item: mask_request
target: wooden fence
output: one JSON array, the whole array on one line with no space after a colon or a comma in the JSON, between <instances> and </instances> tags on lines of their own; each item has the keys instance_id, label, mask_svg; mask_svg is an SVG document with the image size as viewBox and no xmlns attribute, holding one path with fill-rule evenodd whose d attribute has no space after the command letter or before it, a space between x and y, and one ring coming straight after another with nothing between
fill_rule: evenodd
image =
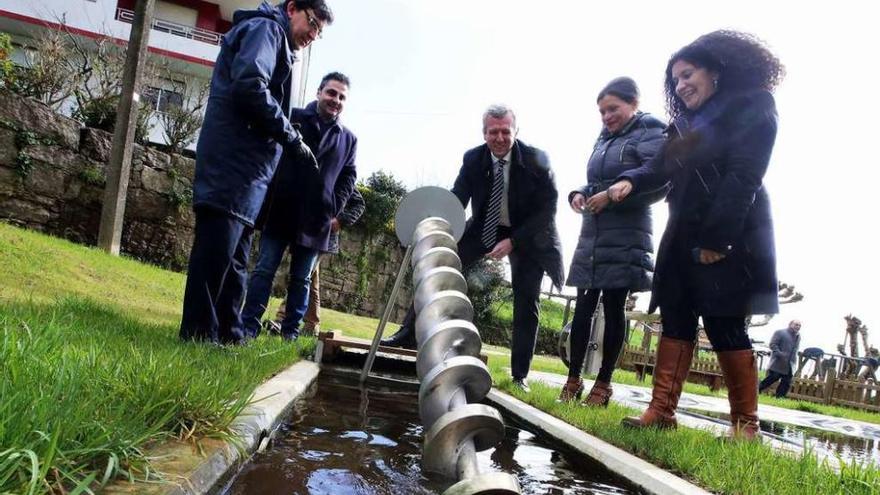
<instances>
[{"instance_id":1,"label":"wooden fence","mask_svg":"<svg viewBox=\"0 0 880 495\"><path fill-rule=\"evenodd\" d=\"M821 380L797 377L793 378L787 398L792 399L880 412L880 385L869 382L864 383L846 379L838 379L836 370L830 369ZM625 345L619 363L619 368L635 371L640 381L644 379L645 375L652 373L656 362L656 351L647 346L635 346ZM696 354L686 381L708 385L712 390L719 390L724 384L720 366L713 357L700 357ZM778 383L768 389L769 394L774 392Z\"/></svg>"}]
</instances>

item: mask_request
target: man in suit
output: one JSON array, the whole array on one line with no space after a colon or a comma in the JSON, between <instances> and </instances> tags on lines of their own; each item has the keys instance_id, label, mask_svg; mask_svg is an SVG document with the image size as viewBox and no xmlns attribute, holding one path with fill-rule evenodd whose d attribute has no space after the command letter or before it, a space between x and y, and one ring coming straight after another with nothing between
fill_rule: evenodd
<instances>
[{"instance_id":1,"label":"man in suit","mask_svg":"<svg viewBox=\"0 0 880 495\"><path fill-rule=\"evenodd\" d=\"M246 337L255 338L261 329L260 321L266 309L274 277L285 251L289 248L291 255L285 316L281 324L282 337L289 341L298 338L300 324L307 307L311 275L320 253L328 251L334 221L341 213L355 186L356 174L355 162L357 139L351 131L340 124L339 117L347 100L350 82L347 76L332 71L321 80L316 99L304 108L293 110L291 121L299 126L304 141L315 153L318 165L317 169L291 155L283 156L261 214L262 230L258 260L248 282L247 294L242 316Z\"/></svg>"},{"instance_id":2,"label":"man in suit","mask_svg":"<svg viewBox=\"0 0 880 495\"><path fill-rule=\"evenodd\" d=\"M514 303L513 326L511 348L511 373L516 386L528 392L525 380L529 370L538 331L539 297L543 277L546 272L555 286L560 287L563 280L563 270L561 246L555 224L557 193L547 154L516 139L518 129L514 112L504 105L491 105L483 115L484 144L464 153L462 166L452 189L464 207L471 203L472 216L457 247L465 271L483 256L499 259L507 256L510 260ZM400 331L381 344L415 348L414 326L415 314L411 307Z\"/></svg>"},{"instance_id":3,"label":"man in suit","mask_svg":"<svg viewBox=\"0 0 880 495\"><path fill-rule=\"evenodd\" d=\"M314 156L288 118L291 98L291 83L296 51L303 49L320 36L322 29L333 21L332 13L323 0L287 0L275 6L264 3L255 10L237 10L234 15L232 28L224 35L211 80L210 92L196 153L195 176L193 182L194 238L189 260L179 336L182 340L208 341L219 344L238 344L244 341L240 312L254 223L283 150L314 166Z\"/></svg>"}]
</instances>

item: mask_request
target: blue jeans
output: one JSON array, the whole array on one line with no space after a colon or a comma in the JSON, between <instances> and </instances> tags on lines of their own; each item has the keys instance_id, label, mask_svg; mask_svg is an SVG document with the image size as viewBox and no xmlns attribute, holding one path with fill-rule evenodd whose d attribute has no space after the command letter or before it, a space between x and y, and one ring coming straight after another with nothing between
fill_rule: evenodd
<instances>
[{"instance_id":1,"label":"blue jeans","mask_svg":"<svg viewBox=\"0 0 880 495\"><path fill-rule=\"evenodd\" d=\"M281 326L282 334L285 338L294 339L298 336L300 323L307 308L311 275L319 253L317 250L292 244L288 241L265 233L261 234L259 255L255 267L249 278L247 294L242 316L245 334L249 338L254 338L260 333L261 319L268 303L274 278L285 251L290 246L291 258L287 293L286 314Z\"/></svg>"}]
</instances>

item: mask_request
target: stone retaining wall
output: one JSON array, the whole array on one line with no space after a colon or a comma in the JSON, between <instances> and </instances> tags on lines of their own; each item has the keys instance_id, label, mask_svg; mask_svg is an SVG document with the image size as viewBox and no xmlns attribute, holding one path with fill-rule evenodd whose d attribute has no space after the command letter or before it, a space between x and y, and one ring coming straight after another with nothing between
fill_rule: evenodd
<instances>
[{"instance_id":1,"label":"stone retaining wall","mask_svg":"<svg viewBox=\"0 0 880 495\"><path fill-rule=\"evenodd\" d=\"M96 245L108 161L112 136L107 132L83 127L75 120L59 114L40 103L0 89L0 220L88 245ZM122 238L122 253L137 259L179 271L185 270L192 242L194 217L191 208L191 185L195 163L191 158L137 145L134 149ZM385 234L370 236L355 229L343 233L341 254L324 259L322 276L322 293L324 306L366 316L380 317L404 253L394 238ZM410 296L408 282L400 294L392 320L401 321ZM286 263L279 272L278 287L286 271Z\"/></svg>"}]
</instances>

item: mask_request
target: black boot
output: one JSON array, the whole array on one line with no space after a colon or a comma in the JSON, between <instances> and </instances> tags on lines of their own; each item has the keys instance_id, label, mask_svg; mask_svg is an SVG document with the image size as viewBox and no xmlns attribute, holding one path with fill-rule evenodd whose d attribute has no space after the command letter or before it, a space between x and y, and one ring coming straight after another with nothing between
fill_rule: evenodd
<instances>
[{"instance_id":1,"label":"black boot","mask_svg":"<svg viewBox=\"0 0 880 495\"><path fill-rule=\"evenodd\" d=\"M415 332L412 326L401 326L401 328L394 334L388 338L380 340L380 345L387 347L398 347L406 349L416 349L417 345L415 337Z\"/></svg>"},{"instance_id":2,"label":"black boot","mask_svg":"<svg viewBox=\"0 0 880 495\"><path fill-rule=\"evenodd\" d=\"M386 339L381 339L380 344L387 347L400 347L406 349L417 349L417 342L415 336L415 326L416 316L414 308L411 304L397 333Z\"/></svg>"}]
</instances>

